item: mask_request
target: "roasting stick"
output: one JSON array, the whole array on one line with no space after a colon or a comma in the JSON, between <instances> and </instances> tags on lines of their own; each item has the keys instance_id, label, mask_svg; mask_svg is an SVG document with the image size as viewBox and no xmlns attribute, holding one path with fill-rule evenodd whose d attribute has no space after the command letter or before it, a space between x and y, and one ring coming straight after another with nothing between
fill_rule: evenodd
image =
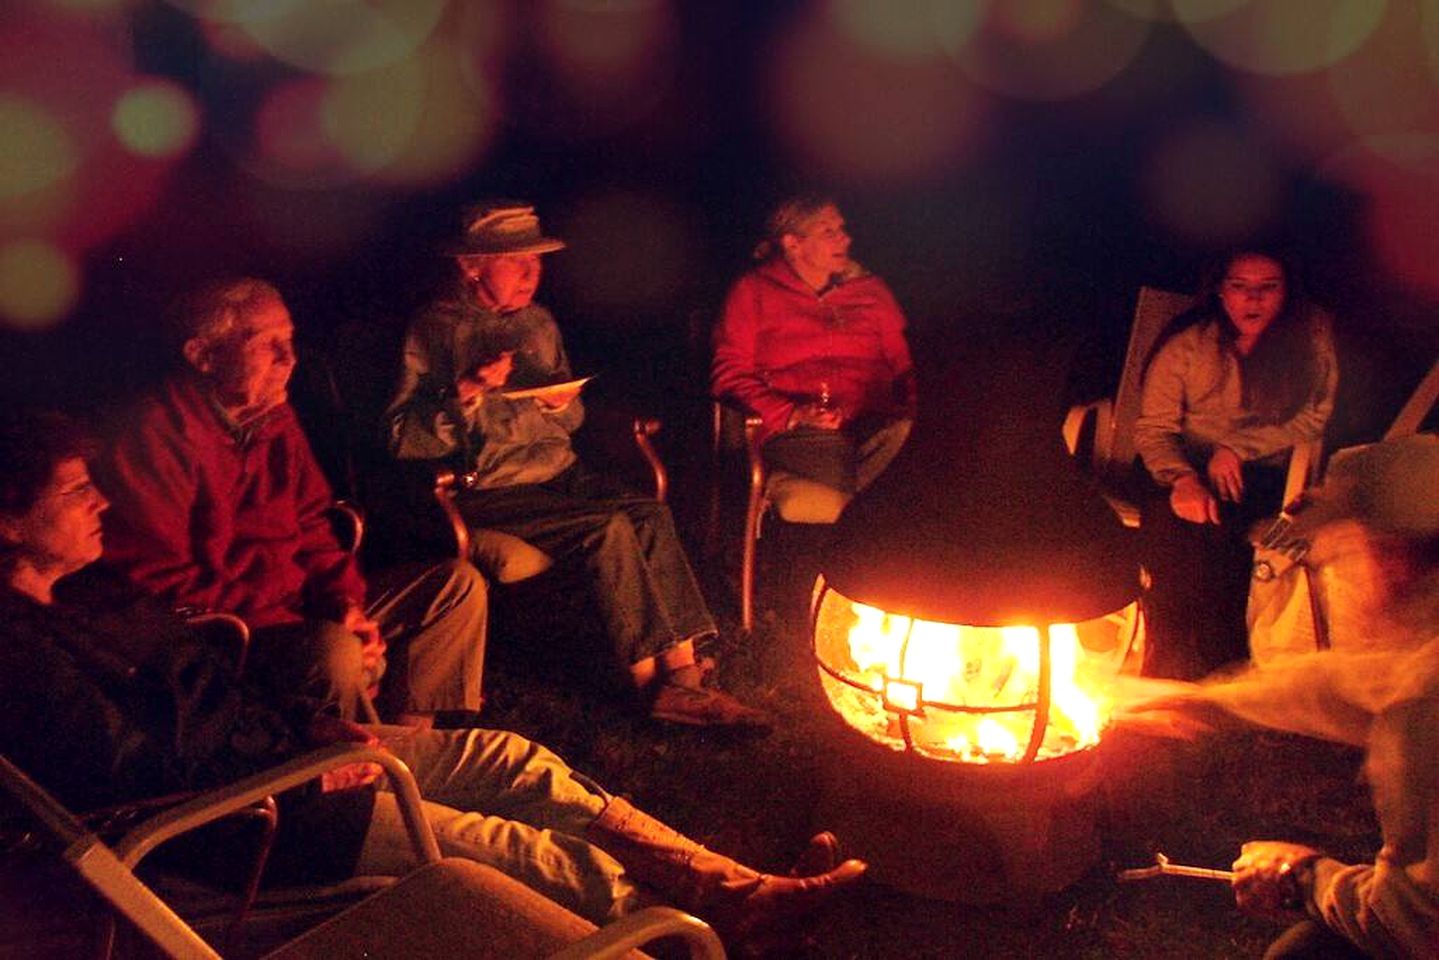
<instances>
[{"instance_id":1,"label":"roasting stick","mask_svg":"<svg viewBox=\"0 0 1439 960\"><path fill-rule=\"evenodd\" d=\"M1162 875L1171 875L1231 882L1235 876L1232 871L1173 864L1163 853L1155 853L1155 866L1120 871L1117 878L1121 881L1130 881L1148 879Z\"/></svg>"}]
</instances>

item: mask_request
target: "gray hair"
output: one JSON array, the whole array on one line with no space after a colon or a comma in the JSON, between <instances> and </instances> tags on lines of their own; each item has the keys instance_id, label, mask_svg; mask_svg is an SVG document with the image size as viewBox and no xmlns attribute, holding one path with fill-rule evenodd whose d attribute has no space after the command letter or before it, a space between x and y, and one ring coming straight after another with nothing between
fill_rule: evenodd
<instances>
[{"instance_id":1,"label":"gray hair","mask_svg":"<svg viewBox=\"0 0 1439 960\"><path fill-rule=\"evenodd\" d=\"M820 194L806 194L788 198L777 205L767 217L764 237L754 249L752 258L762 261L782 253L782 240L785 235L801 235L804 224L827 207L838 207L832 197Z\"/></svg>"},{"instance_id":2,"label":"gray hair","mask_svg":"<svg viewBox=\"0 0 1439 960\"><path fill-rule=\"evenodd\" d=\"M216 281L206 284L181 297L171 310L170 323L177 340L181 344L194 339L211 346L222 342L234 333L242 320L266 306L285 303L277 288L268 282L254 277Z\"/></svg>"}]
</instances>

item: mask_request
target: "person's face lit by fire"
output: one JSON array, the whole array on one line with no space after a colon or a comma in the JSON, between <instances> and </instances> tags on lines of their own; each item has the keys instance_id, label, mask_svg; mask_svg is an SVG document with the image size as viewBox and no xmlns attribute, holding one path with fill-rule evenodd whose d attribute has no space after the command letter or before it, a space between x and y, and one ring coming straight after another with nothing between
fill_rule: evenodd
<instances>
[{"instance_id":1,"label":"person's face lit by fire","mask_svg":"<svg viewBox=\"0 0 1439 960\"><path fill-rule=\"evenodd\" d=\"M848 268L851 239L845 229L845 222L836 206L828 205L822 208L802 224L798 232L785 234L782 239L782 247L785 258L800 276L817 287L836 273L842 273Z\"/></svg>"},{"instance_id":2,"label":"person's face lit by fire","mask_svg":"<svg viewBox=\"0 0 1439 960\"><path fill-rule=\"evenodd\" d=\"M239 317L234 328L212 341L193 340L186 345L186 355L210 385L220 405L240 422L286 402L288 384L296 363L293 342L294 329L290 313L283 303L275 300L262 300Z\"/></svg>"},{"instance_id":3,"label":"person's face lit by fire","mask_svg":"<svg viewBox=\"0 0 1439 960\"><path fill-rule=\"evenodd\" d=\"M1286 279L1282 265L1270 257L1257 254L1245 254L1233 259L1220 283L1219 296L1225 313L1238 332L1240 349L1247 350L1272 323L1284 306L1286 294Z\"/></svg>"},{"instance_id":4,"label":"person's face lit by fire","mask_svg":"<svg viewBox=\"0 0 1439 960\"><path fill-rule=\"evenodd\" d=\"M529 305L533 300L542 275L541 257L533 252L517 254L464 256L457 258L460 272L480 303L487 308L503 313L518 310Z\"/></svg>"},{"instance_id":5,"label":"person's face lit by fire","mask_svg":"<svg viewBox=\"0 0 1439 960\"><path fill-rule=\"evenodd\" d=\"M58 463L50 480L27 511L15 516L0 515L0 534L7 543L7 551L29 567L57 578L80 569L100 558L102 545L100 515L110 504L92 483L84 460L73 456Z\"/></svg>"}]
</instances>

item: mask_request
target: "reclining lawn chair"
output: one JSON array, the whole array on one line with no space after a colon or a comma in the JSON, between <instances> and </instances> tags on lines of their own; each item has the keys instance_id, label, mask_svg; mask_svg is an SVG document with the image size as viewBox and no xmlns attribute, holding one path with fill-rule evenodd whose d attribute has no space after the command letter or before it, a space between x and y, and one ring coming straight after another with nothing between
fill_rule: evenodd
<instances>
[{"instance_id":1,"label":"reclining lawn chair","mask_svg":"<svg viewBox=\"0 0 1439 960\"><path fill-rule=\"evenodd\" d=\"M81 879L104 916L120 916L144 937L128 954L182 958L217 958L221 955L134 873L139 861L164 842L339 766L361 761L381 764L397 794L416 855L417 870L266 955L271 958L452 957L553 957L573 960L627 956L637 947L661 937L682 937L692 957L713 960L725 956L717 937L704 922L669 907L650 907L600 929L492 868L461 859L441 859L434 837L420 811L418 791L406 766L386 751L349 744L323 749L224 788L195 797L140 823L111 848L7 759L0 756L0 798L9 821L13 812L23 820L32 855L61 864ZM8 931L0 931L0 954L33 957L77 955L76 943L11 942Z\"/></svg>"}]
</instances>

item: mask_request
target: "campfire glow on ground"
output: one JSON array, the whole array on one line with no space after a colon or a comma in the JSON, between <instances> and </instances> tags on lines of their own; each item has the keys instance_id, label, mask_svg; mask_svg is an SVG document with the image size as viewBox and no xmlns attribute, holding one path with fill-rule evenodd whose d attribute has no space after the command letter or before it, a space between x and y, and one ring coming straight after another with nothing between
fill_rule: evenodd
<instances>
[{"instance_id":1,"label":"campfire glow on ground","mask_svg":"<svg viewBox=\"0 0 1439 960\"><path fill-rule=\"evenodd\" d=\"M1109 720L1111 704L1104 691L1114 668L1106 651L1113 647L1127 610L1080 624L1018 625L987 627L932 622L883 611L821 587L813 640L822 683L831 705L848 723L876 741L938 759L977 763L1011 763L1046 759L1095 746Z\"/></svg>"}]
</instances>

